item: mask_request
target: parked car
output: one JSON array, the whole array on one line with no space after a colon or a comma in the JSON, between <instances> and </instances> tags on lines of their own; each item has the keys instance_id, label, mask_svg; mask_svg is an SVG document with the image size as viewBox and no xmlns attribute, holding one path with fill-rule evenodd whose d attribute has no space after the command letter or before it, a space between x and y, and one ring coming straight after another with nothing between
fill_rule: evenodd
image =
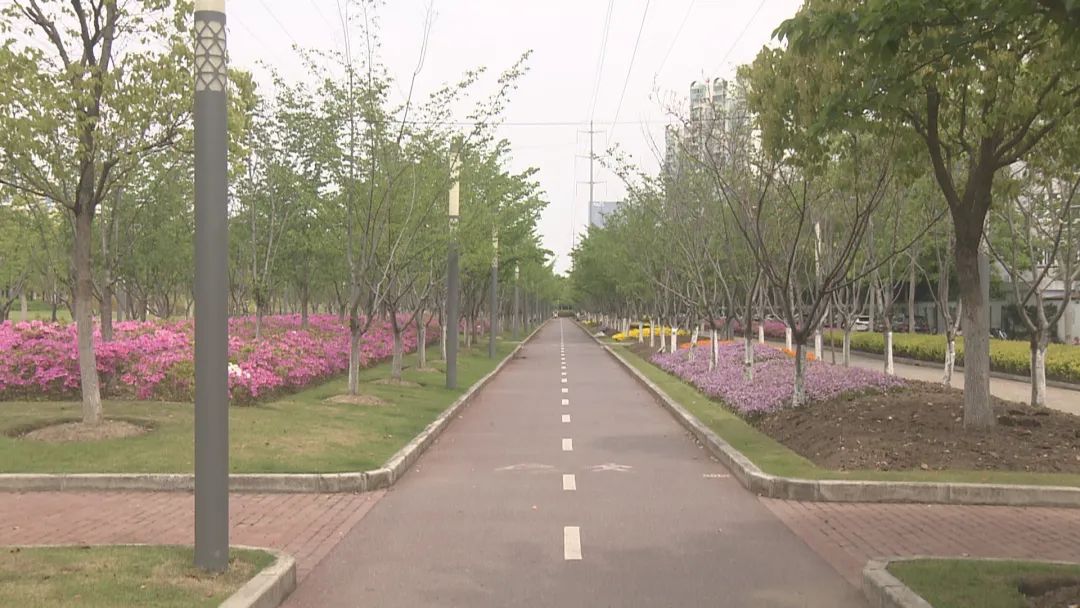
<instances>
[{"instance_id":1,"label":"parked car","mask_svg":"<svg viewBox=\"0 0 1080 608\"><path fill-rule=\"evenodd\" d=\"M857 316L852 326L854 331L863 332L870 331L871 326L870 317L867 315L861 315Z\"/></svg>"}]
</instances>

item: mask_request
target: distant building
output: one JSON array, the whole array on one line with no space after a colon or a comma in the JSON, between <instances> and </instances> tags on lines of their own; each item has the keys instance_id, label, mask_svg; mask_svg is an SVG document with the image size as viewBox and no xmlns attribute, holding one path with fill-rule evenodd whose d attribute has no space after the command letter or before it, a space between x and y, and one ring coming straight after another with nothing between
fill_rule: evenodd
<instances>
[{"instance_id":1,"label":"distant building","mask_svg":"<svg viewBox=\"0 0 1080 608\"><path fill-rule=\"evenodd\" d=\"M589 224L598 228L603 228L606 223L606 218L617 210L622 203L619 201L593 201L589 210Z\"/></svg>"},{"instance_id":2,"label":"distant building","mask_svg":"<svg viewBox=\"0 0 1080 608\"><path fill-rule=\"evenodd\" d=\"M680 124L669 126L665 132L665 170L671 175L678 173L678 158L682 152L719 160L727 154L724 146L731 143L725 135L735 133L738 127L743 127L748 119L741 90L728 80L717 78L691 82L689 93L689 113Z\"/></svg>"}]
</instances>

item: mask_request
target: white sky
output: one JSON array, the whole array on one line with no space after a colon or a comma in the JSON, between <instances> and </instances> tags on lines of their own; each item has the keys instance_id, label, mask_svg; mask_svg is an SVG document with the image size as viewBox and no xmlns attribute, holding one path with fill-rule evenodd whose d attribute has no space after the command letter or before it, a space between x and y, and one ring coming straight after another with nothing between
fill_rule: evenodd
<instances>
[{"instance_id":1,"label":"white sky","mask_svg":"<svg viewBox=\"0 0 1080 608\"><path fill-rule=\"evenodd\" d=\"M567 271L574 235L584 233L588 212L588 175L588 125L608 3L603 0L388 0L378 7L383 62L398 82L401 99L418 57L427 3L432 1L435 14L426 62L417 84L422 97L442 83L456 81L467 69L484 66L497 75L527 49L533 50L528 73L513 96L506 115L507 123L550 122L575 124L535 126L505 125L500 134L511 142L514 172L534 165L550 203L539 225L545 246L557 254L556 270ZM652 173L659 167L650 140L662 149L665 114L663 105L675 97L685 99L691 81L711 77L732 77L736 66L752 60L780 22L796 13L800 0L614 0L609 36L595 107L595 147L598 154L615 142ZM304 72L291 49L293 43L312 48L340 49L343 37L338 16L338 0L226 0L232 64L263 74L256 61L270 62L287 78L304 78ZM621 199L623 187L597 162L596 200ZM617 124L612 127L646 5L648 10ZM485 96L494 88L488 85L477 92Z\"/></svg>"}]
</instances>

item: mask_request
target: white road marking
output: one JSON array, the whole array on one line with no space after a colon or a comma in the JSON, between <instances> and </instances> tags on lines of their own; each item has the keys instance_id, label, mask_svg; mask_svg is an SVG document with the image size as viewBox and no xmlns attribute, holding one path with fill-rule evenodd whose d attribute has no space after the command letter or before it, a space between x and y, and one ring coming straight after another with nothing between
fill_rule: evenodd
<instances>
[{"instance_id":1,"label":"white road marking","mask_svg":"<svg viewBox=\"0 0 1080 608\"><path fill-rule=\"evenodd\" d=\"M568 382L568 379L564 377L562 378L561 379L561 383L565 383L564 384Z\"/></svg>"},{"instance_id":2,"label":"white road marking","mask_svg":"<svg viewBox=\"0 0 1080 608\"><path fill-rule=\"evenodd\" d=\"M567 376L567 372L563 371L561 372L561 376ZM565 369L564 367L563 369Z\"/></svg>"},{"instance_id":3,"label":"white road marking","mask_svg":"<svg viewBox=\"0 0 1080 608\"><path fill-rule=\"evenodd\" d=\"M582 560L580 533L580 528L576 526L566 526L564 529L564 560Z\"/></svg>"},{"instance_id":4,"label":"white road marking","mask_svg":"<svg viewBox=\"0 0 1080 608\"><path fill-rule=\"evenodd\" d=\"M731 477L730 474L707 473L702 476L707 479L726 479Z\"/></svg>"},{"instance_id":5,"label":"white road marking","mask_svg":"<svg viewBox=\"0 0 1080 608\"><path fill-rule=\"evenodd\" d=\"M561 401L561 405L568 406L570 403L569 399L563 398Z\"/></svg>"},{"instance_id":6,"label":"white road marking","mask_svg":"<svg viewBox=\"0 0 1080 608\"><path fill-rule=\"evenodd\" d=\"M576 491L576 480L575 475L571 474L563 474L563 491Z\"/></svg>"},{"instance_id":7,"label":"white road marking","mask_svg":"<svg viewBox=\"0 0 1080 608\"><path fill-rule=\"evenodd\" d=\"M499 472L508 471L541 471L555 468L551 465L536 463L520 463L518 464L510 465L497 468L495 470Z\"/></svg>"},{"instance_id":8,"label":"white road marking","mask_svg":"<svg viewBox=\"0 0 1080 608\"><path fill-rule=\"evenodd\" d=\"M571 415L567 414L563 414L561 418L562 422L565 423L570 423L571 421Z\"/></svg>"},{"instance_id":9,"label":"white road marking","mask_svg":"<svg viewBox=\"0 0 1080 608\"><path fill-rule=\"evenodd\" d=\"M588 468L594 472L603 472L607 471L618 472L626 472L632 469L633 467L629 465L622 465L614 463L605 463L607 464L596 465Z\"/></svg>"},{"instance_id":10,"label":"white road marking","mask_svg":"<svg viewBox=\"0 0 1080 608\"><path fill-rule=\"evenodd\" d=\"M567 452L573 451L573 442L572 438L562 438L562 450Z\"/></svg>"},{"instance_id":11,"label":"white road marking","mask_svg":"<svg viewBox=\"0 0 1080 608\"><path fill-rule=\"evenodd\" d=\"M563 387L562 389L562 393L568 393L569 391L570 390L566 387Z\"/></svg>"}]
</instances>

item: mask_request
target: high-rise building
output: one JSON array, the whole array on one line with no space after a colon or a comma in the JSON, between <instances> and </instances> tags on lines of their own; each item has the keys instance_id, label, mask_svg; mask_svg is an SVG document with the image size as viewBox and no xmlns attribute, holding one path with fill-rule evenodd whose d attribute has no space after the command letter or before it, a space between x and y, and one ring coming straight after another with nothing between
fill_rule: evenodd
<instances>
[{"instance_id":1,"label":"high-rise building","mask_svg":"<svg viewBox=\"0 0 1080 608\"><path fill-rule=\"evenodd\" d=\"M733 82L718 78L691 82L690 88L689 112L681 124L669 126L665 133L665 169L671 173L677 172L677 161L680 151L715 159L724 157L725 133L733 132L733 127L743 125L747 119L741 94Z\"/></svg>"}]
</instances>

